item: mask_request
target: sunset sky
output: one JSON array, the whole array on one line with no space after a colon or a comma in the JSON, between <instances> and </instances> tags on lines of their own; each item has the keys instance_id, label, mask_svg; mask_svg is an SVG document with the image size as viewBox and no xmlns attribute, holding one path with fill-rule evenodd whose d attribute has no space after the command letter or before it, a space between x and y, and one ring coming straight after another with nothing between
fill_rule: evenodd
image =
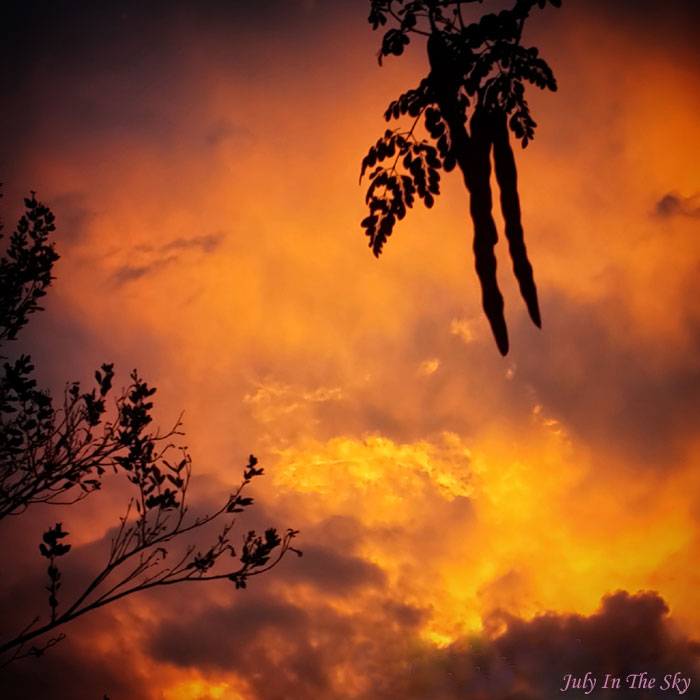
<instances>
[{"instance_id":1,"label":"sunset sky","mask_svg":"<svg viewBox=\"0 0 700 700\"><path fill-rule=\"evenodd\" d=\"M66 381L88 381L102 362L115 362L117 387L125 385L134 366L157 390L156 420L168 428L184 410L185 440L193 459L192 497L211 510L235 487L250 452L266 471L254 485L255 504L239 528L294 527L302 550L239 592L231 585L198 585L133 596L66 626L67 639L40 659L19 660L0 672L0 698L155 700L530 700L585 696L558 692L565 673L684 672L694 680L685 697L700 698L700 166L700 12L695 0L563 0L561 9L534 10L524 34L554 69L558 92L527 91L538 130L526 151L515 145L526 241L538 288L544 327L530 323L502 240L497 255L512 349L501 358L483 314L473 258L468 196L458 172L444 174L434 209L415 206L375 260L359 225L367 210L358 177L362 158L386 127L382 115L390 101L427 75L425 45L416 40L402 57L376 63L381 34L371 31L366 0L24 2L9 0L0 11L0 175L5 233L12 231L30 189L56 213L58 262L45 311L32 319L16 348L31 352L41 384L60 396ZM45 564L37 550L43 529L61 520L74 547L64 562L67 585L101 562L128 497L119 481L74 508L45 508L1 522L0 620L11 609L22 627L45 607ZM498 2L469 6L472 18Z\"/></svg>"}]
</instances>

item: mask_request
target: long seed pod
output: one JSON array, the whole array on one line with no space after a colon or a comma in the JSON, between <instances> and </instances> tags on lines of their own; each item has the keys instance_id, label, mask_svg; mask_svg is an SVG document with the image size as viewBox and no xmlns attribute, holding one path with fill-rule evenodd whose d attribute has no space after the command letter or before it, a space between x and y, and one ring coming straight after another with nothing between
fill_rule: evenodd
<instances>
[{"instance_id":1,"label":"long seed pod","mask_svg":"<svg viewBox=\"0 0 700 700\"><path fill-rule=\"evenodd\" d=\"M488 115L478 106L471 119L471 135L467 134L462 111L458 108L457 98L459 81L453 78L463 73L451 64L452 58L439 33L433 32L428 40L428 51L431 67L430 80L441 114L447 125L452 153L462 172L465 184L470 194L470 212L474 229L474 243L475 265L482 291L482 306L489 322L499 350L503 356L508 353L509 345L504 313L504 302L496 280L496 260L494 249L497 242L497 231L492 215L492 198L490 186L490 160L491 138L488 125Z\"/></svg>"},{"instance_id":2,"label":"long seed pod","mask_svg":"<svg viewBox=\"0 0 700 700\"><path fill-rule=\"evenodd\" d=\"M529 312L530 317L537 327L542 327L532 267L527 256L521 219L521 213L517 188L517 174L514 156L509 141L507 118L504 110L496 109L489 113L489 120L496 176L500 191L501 208L505 224L505 235L508 241L510 254L513 264L513 270Z\"/></svg>"},{"instance_id":3,"label":"long seed pod","mask_svg":"<svg viewBox=\"0 0 700 700\"><path fill-rule=\"evenodd\" d=\"M470 193L470 211L474 226L474 249L476 271L480 281L482 290L482 306L491 326L499 350L504 357L508 351L509 345L504 313L504 302L497 283L496 272L497 264L494 249L497 242L497 230L492 215L492 199L490 185L490 149L491 141L489 133L488 117L481 108L477 107L471 119L471 132L468 168L464 172L466 185Z\"/></svg>"}]
</instances>

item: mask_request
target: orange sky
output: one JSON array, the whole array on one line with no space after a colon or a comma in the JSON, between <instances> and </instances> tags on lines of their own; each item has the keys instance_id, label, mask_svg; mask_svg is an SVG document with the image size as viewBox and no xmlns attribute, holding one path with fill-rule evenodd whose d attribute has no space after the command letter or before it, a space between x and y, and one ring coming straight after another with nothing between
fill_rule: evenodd
<instances>
[{"instance_id":1,"label":"orange sky","mask_svg":"<svg viewBox=\"0 0 700 700\"><path fill-rule=\"evenodd\" d=\"M174 593L132 599L79 624L65 652L81 650L97 669L88 683L96 698L113 686L118 665L144 698L170 700L306 698L463 697L410 670L442 668L439 655L481 638L483 644L546 612L596 621L604 595L654 590L669 608L676 634L700 638L695 565L700 553L698 402L700 158L698 57L667 31L652 42L653 12L637 26L611 28L616 16L571 2L532 18L531 36L558 76L559 92L529 95L538 130L526 152L516 148L525 233L541 300L543 330L530 326L502 249L498 266L512 339L509 356L500 358L481 310L471 250L467 195L457 174L446 175L435 208L410 211L376 261L363 239L364 189L357 185L360 160L385 127L381 115L390 100L425 74L422 47L378 69L365 7L342 4L333 13L312 2L299 5L296 23L261 29L257 10L242 11L232 29L191 9L171 12L151 46L123 60L118 48L95 49L95 38L85 44L96 60L35 61L11 105L21 105L34 81L46 86L49 109L8 152L4 207L8 224L21 193L33 187L58 216L56 278L44 315L32 322L34 339L46 334L56 351L31 350L56 388L66 379L88 378L98 363L115 360L121 384L135 365L158 389L158 419L169 425L182 409L200 497L213 500L233 486L248 453L256 453L267 475L257 486L258 519L300 529L299 546L308 556L287 560L244 592L199 585L191 610ZM90 547L115 523L121 504L97 497L65 521L77 544ZM127 48L141 47L126 16ZM56 660L45 667L62 676Z\"/></svg>"}]
</instances>

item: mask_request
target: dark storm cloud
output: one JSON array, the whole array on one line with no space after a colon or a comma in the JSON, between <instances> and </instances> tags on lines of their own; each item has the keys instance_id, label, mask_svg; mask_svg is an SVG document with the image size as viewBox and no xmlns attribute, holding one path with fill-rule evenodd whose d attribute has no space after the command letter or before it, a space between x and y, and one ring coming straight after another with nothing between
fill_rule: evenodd
<instances>
[{"instance_id":1,"label":"dark storm cloud","mask_svg":"<svg viewBox=\"0 0 700 700\"><path fill-rule=\"evenodd\" d=\"M657 203L655 210L658 217L667 218L679 215L695 218L700 218L700 193L686 197L674 192L670 192L662 197Z\"/></svg>"},{"instance_id":2,"label":"dark storm cloud","mask_svg":"<svg viewBox=\"0 0 700 700\"><path fill-rule=\"evenodd\" d=\"M246 647L253 645L264 631L272 629L290 634L293 629L308 629L310 616L303 609L286 603L246 593L246 601L240 601L227 608L212 606L194 619L183 621L172 621L161 625L153 635L152 648L154 657L183 666L201 666L207 668L217 667L222 669L238 667L246 655ZM244 637L247 644L241 643Z\"/></svg>"},{"instance_id":3,"label":"dark storm cloud","mask_svg":"<svg viewBox=\"0 0 700 700\"><path fill-rule=\"evenodd\" d=\"M310 613L296 606L272 599L247 595L245 599L228 608L211 607L195 619L162 624L152 636L151 653L155 659L182 666L236 672L246 678L261 699L288 697L290 692L299 697L327 697L332 683L328 674L330 667L325 658L330 652L329 648L315 647L310 642L311 625ZM329 609L325 611L323 625L332 629L332 636L342 636L350 630L350 624L343 622L333 610ZM280 653L284 655L284 662L278 665L273 660Z\"/></svg>"},{"instance_id":4,"label":"dark storm cloud","mask_svg":"<svg viewBox=\"0 0 700 700\"><path fill-rule=\"evenodd\" d=\"M129 282L140 279L166 266L177 259L174 255L168 258L145 265L125 265L118 267L114 274L113 278L117 286L121 286Z\"/></svg>"},{"instance_id":5,"label":"dark storm cloud","mask_svg":"<svg viewBox=\"0 0 700 700\"><path fill-rule=\"evenodd\" d=\"M269 596L246 595L229 608L211 608L195 619L174 621L162 624L152 635L151 652L155 659L183 666L237 673L252 687L254 697L263 700L279 700L283 698L322 698L368 700L406 698L400 694L406 661L403 657L403 639L414 637L421 614L408 606L398 606L391 602L368 613L345 614L319 603L311 603L304 607L274 599ZM369 690L358 691L365 685Z\"/></svg>"},{"instance_id":6,"label":"dark storm cloud","mask_svg":"<svg viewBox=\"0 0 700 700\"><path fill-rule=\"evenodd\" d=\"M140 279L160 270L183 259L178 253L172 255L171 251L198 251L206 255L214 254L220 247L225 237L224 233L220 231L212 234L205 234L188 238L179 237L155 249L149 245L141 245L136 248L138 252L145 253L152 259L142 264L126 264L117 268L113 275L114 282L118 286Z\"/></svg>"},{"instance_id":7,"label":"dark storm cloud","mask_svg":"<svg viewBox=\"0 0 700 700\"><path fill-rule=\"evenodd\" d=\"M633 594L621 591L604 598L599 611L590 616L548 613L528 621L496 612L486 622L487 628L503 630L492 638L474 636L459 640L442 650L420 641L416 633L421 614L413 609L385 611L373 620L368 614L345 616L330 608L311 606L305 610L291 604L259 597L248 598L229 608L211 608L195 619L167 622L152 635L151 648L154 659L182 665L236 672L252 685L258 697L267 700L283 697L321 697L396 700L415 699L465 700L472 697L482 700L548 700L558 695L566 674L584 676L587 671L599 680L596 696L608 697L600 688L606 673L624 680L631 674L643 671L659 679L677 672L692 679L691 692L684 697L697 697L700 667L700 645L679 633L669 619L667 604L653 592ZM363 691L354 690L352 684L333 684L331 678L341 676L346 664L361 676ZM649 696L624 686L625 696L636 700ZM567 697L584 697L571 690ZM324 639L324 644L314 644L313 639Z\"/></svg>"},{"instance_id":8,"label":"dark storm cloud","mask_svg":"<svg viewBox=\"0 0 700 700\"><path fill-rule=\"evenodd\" d=\"M118 629L118 618L112 617L113 607L95 611L26 644L21 653L27 653L34 645L40 649L50 640L63 633L67 637L38 657L19 658L0 670L0 697L4 700L44 699L59 700L100 700L105 694L114 699L149 700L148 683L134 661L138 650L116 645L106 655L93 642L108 629ZM68 541L73 542L73 527L68 523L77 505L68 509L35 505L19 518L7 518L0 522L0 559L4 564L0 581L0 644L13 639L37 617L39 625L48 622L47 561L39 553L42 532L60 519L69 533ZM77 584L86 585L106 562L109 542L102 542L86 547L74 547L58 565L61 572L61 588L58 594L59 614L74 597ZM8 655L3 655L0 665L8 660Z\"/></svg>"},{"instance_id":9,"label":"dark storm cloud","mask_svg":"<svg viewBox=\"0 0 700 700\"><path fill-rule=\"evenodd\" d=\"M460 298L461 292L438 284L426 284L424 289L415 289L414 314L399 337L369 336L360 340L357 355L363 359L362 370L371 373L371 381L360 385L341 401L317 406L319 418L324 417L329 430L340 424L356 436L376 432L397 442L411 442L445 431L469 436L497 416L505 421L529 412L532 407L531 391L523 384L509 381L506 376L507 362L496 353L485 319L479 317L468 320L474 329L474 338L467 342L454 331L453 322L464 320L464 300ZM422 368L432 361L438 361L435 371L427 375ZM411 401L404 401L399 398L406 396L407 386L411 392ZM465 401L465 397L479 396L479 401Z\"/></svg>"},{"instance_id":10,"label":"dark storm cloud","mask_svg":"<svg viewBox=\"0 0 700 700\"><path fill-rule=\"evenodd\" d=\"M424 699L459 700L478 697L484 700L549 700L556 696L583 698L584 693L570 690L563 696L561 690L567 674L583 677L587 671L598 680L593 697L616 697L621 693L634 700L653 697L653 693L631 689L625 682L629 675L645 671L658 679L656 693L665 675L677 672L691 679L690 691L684 697L697 697L700 680L700 645L677 632L668 617L668 607L657 594L650 592L633 595L622 591L604 598L598 612L590 616L545 614L528 621L495 613L491 623L505 625L505 631L491 641L474 639L460 641L443 650L426 654L414 663L408 697ZM622 689L607 694L601 687L606 673L622 679Z\"/></svg>"},{"instance_id":11,"label":"dark storm cloud","mask_svg":"<svg viewBox=\"0 0 700 700\"><path fill-rule=\"evenodd\" d=\"M304 547L304 557L303 566L298 566L287 573L286 580L294 582L305 582L316 586L319 590L328 592L332 594L346 594L354 592L360 587L369 586L381 586L385 581L385 576L380 567L359 557L345 555L327 547L310 545Z\"/></svg>"},{"instance_id":12,"label":"dark storm cloud","mask_svg":"<svg viewBox=\"0 0 700 700\"><path fill-rule=\"evenodd\" d=\"M538 345L524 345L518 359L518 376L533 387L539 401L571 430L592 445L621 452L640 465L652 463L672 467L684 439L700 430L700 418L697 407L700 396L700 363L686 356L665 356L659 352L664 346L656 347L632 333L626 342L620 342L620 332L613 332L606 320L617 316L617 327L622 328L633 323L622 303L611 299L598 303L582 304L551 293L545 301L549 332L542 334Z\"/></svg>"},{"instance_id":13,"label":"dark storm cloud","mask_svg":"<svg viewBox=\"0 0 700 700\"><path fill-rule=\"evenodd\" d=\"M179 237L163 245L161 249L164 251L175 250L198 249L205 253L210 254L216 251L220 246L225 236L221 231L215 233L196 236L188 238Z\"/></svg>"},{"instance_id":14,"label":"dark storm cloud","mask_svg":"<svg viewBox=\"0 0 700 700\"><path fill-rule=\"evenodd\" d=\"M17 660L0 671L0 696L4 700L99 700L106 696L116 700L152 700L148 681L139 669L129 651L115 646L108 656L91 646L90 639L115 623L102 616L101 628L89 621L79 620L68 627L69 636L38 658L31 657Z\"/></svg>"}]
</instances>

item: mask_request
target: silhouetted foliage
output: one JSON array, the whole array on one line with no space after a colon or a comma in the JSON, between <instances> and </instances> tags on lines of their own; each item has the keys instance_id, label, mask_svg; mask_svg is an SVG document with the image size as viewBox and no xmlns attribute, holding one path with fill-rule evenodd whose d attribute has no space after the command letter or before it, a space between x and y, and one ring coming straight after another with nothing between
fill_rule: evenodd
<instances>
[{"instance_id":1,"label":"silhouetted foliage","mask_svg":"<svg viewBox=\"0 0 700 700\"><path fill-rule=\"evenodd\" d=\"M165 434L151 430L153 404L151 398L155 392L134 370L129 387L114 399L114 411L107 410L115 372L112 364L104 364L95 374L96 386L85 393L75 381L66 387L61 408L54 408L50 392L38 390L30 357L23 355L13 362L5 361L0 376L0 518L18 518L36 503L70 506L101 487L107 469L124 476L134 489L111 543L106 563L75 597L64 603L60 598L61 576L59 564L71 549L61 522L47 529L37 548L48 561L48 616L36 616L25 629L0 642L0 656L6 663L23 656L38 656L64 638L63 632L46 640L45 636L79 616L137 592L163 585L229 579L237 589L246 587L247 578L272 569L288 550L301 554L290 545L297 532L289 529L282 536L272 527L260 535L251 530L243 536L240 546L233 547L232 532L236 517L254 502L242 492L263 470L251 454L240 483L215 512L195 517L188 512L187 497L193 465L186 449L171 442L180 434L181 421ZM51 283L53 263L59 258L47 237L54 228L54 215L32 195L25 203L27 210L0 261L0 343L15 339ZM222 522L215 540L200 550L190 538L214 521ZM44 636L39 645L26 646Z\"/></svg>"},{"instance_id":2,"label":"silhouetted foliage","mask_svg":"<svg viewBox=\"0 0 700 700\"><path fill-rule=\"evenodd\" d=\"M52 279L51 272L54 263L58 258L53 246L47 242L49 234L55 230L54 217L48 208L39 204L32 193L32 199L25 199L27 211L18 223L17 230L12 234L5 254L0 261L0 342L15 339L18 332L27 322L30 314L41 309L38 303Z\"/></svg>"},{"instance_id":3,"label":"silhouetted foliage","mask_svg":"<svg viewBox=\"0 0 700 700\"><path fill-rule=\"evenodd\" d=\"M412 34L425 35L430 74L388 106L384 116L388 122L406 115L414 119L409 129L388 129L363 159L360 179L369 170L369 186L366 197L370 213L362 222L375 256L380 254L397 221L403 219L418 197L430 209L439 190L440 170L448 172L459 166L470 197L470 212L473 223L475 263L482 290L482 303L501 354L508 352L508 338L503 309L503 299L497 283L494 249L498 235L492 215L492 198L490 184L492 154L513 269L533 322L540 328L541 322L535 285L523 238L515 162L508 135L509 127L524 148L533 137L535 124L524 96L526 82L556 91L556 82L547 63L539 57L537 48L521 46L522 28L533 6L560 5L560 0L516 0L511 9L483 15L478 22L465 24L462 6L482 0L371 0L370 22L375 30L389 22L395 25L385 31L379 55L380 65L384 56L402 54ZM428 139L416 134L422 120Z\"/></svg>"}]
</instances>

